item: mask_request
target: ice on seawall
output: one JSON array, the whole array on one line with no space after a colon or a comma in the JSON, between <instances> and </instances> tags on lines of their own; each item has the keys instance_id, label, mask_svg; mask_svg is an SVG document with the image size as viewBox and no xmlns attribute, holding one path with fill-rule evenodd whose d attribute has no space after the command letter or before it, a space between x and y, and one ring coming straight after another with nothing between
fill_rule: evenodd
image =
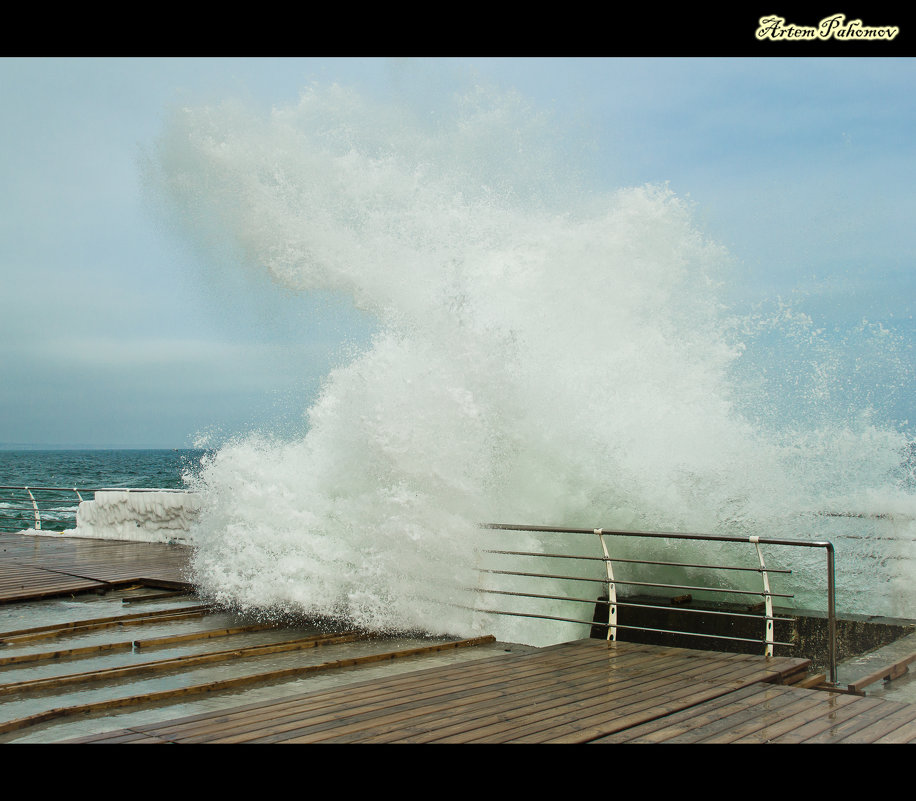
<instances>
[{"instance_id":1,"label":"ice on seawall","mask_svg":"<svg viewBox=\"0 0 916 801\"><path fill-rule=\"evenodd\" d=\"M76 529L67 534L91 538L153 542L188 541L190 528L199 514L200 504L198 496L192 493L177 491L108 491L96 491L94 500L81 502L78 507Z\"/></svg>"}]
</instances>

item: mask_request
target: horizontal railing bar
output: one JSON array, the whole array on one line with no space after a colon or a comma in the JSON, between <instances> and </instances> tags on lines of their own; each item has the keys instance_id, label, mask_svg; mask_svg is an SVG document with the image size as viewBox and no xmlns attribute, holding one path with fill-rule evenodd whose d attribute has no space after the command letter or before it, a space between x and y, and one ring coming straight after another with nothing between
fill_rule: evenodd
<instances>
[{"instance_id":1,"label":"horizontal railing bar","mask_svg":"<svg viewBox=\"0 0 916 801\"><path fill-rule=\"evenodd\" d=\"M656 609L664 611L689 612L696 614L718 615L719 616L748 618L761 621L792 622L794 618L766 615L755 615L750 613L730 612L714 610L709 610L693 608L686 606L666 606L646 604L623 602L618 601L614 604L619 607L624 607L642 609ZM610 602L606 600L599 599L596 603L609 604Z\"/></svg>"},{"instance_id":2,"label":"horizontal railing bar","mask_svg":"<svg viewBox=\"0 0 916 801\"><path fill-rule=\"evenodd\" d=\"M682 539L704 541L712 541L809 547L831 547L831 543L827 541L799 540L750 536L701 534L697 533L672 532L630 531L607 529L589 529L490 523L492 524L481 524L481 528L496 530L537 532L546 533L596 534L598 530L602 535L665 539Z\"/></svg>"},{"instance_id":3,"label":"horizontal railing bar","mask_svg":"<svg viewBox=\"0 0 916 801\"><path fill-rule=\"evenodd\" d=\"M632 559L598 556L546 553L493 550L487 550L483 552L493 554L523 556L558 558L579 560L609 562L678 567L713 569L718 570L731 570L788 574L793 572L788 569L762 568L758 566L735 566L686 563Z\"/></svg>"},{"instance_id":4,"label":"horizontal railing bar","mask_svg":"<svg viewBox=\"0 0 916 801\"><path fill-rule=\"evenodd\" d=\"M613 626L614 628L648 632L700 637L733 641L755 643L766 642L762 639L743 638L720 635L640 627L622 625L618 623L611 624L557 616L541 615L530 613L514 612L503 610L477 609L476 611L487 614L505 615L559 621L606 628ZM783 642L775 642L772 644L790 647L794 647L795 643Z\"/></svg>"},{"instance_id":5,"label":"horizontal railing bar","mask_svg":"<svg viewBox=\"0 0 916 801\"><path fill-rule=\"evenodd\" d=\"M84 488L66 487L51 487L24 485L22 486L0 486L0 490L19 490L73 492L88 492L111 491L138 492L169 492L192 493L192 490L177 488L143 488L121 487Z\"/></svg>"},{"instance_id":6,"label":"horizontal railing bar","mask_svg":"<svg viewBox=\"0 0 916 801\"><path fill-rule=\"evenodd\" d=\"M77 495L71 491L67 495L53 496L40 495L34 498L39 502L46 503L69 503L78 501ZM15 495L12 494L0 495L0 499L5 499L11 501L22 501L26 500L30 501L33 499L24 493Z\"/></svg>"},{"instance_id":7,"label":"horizontal railing bar","mask_svg":"<svg viewBox=\"0 0 916 801\"><path fill-rule=\"evenodd\" d=\"M75 503L71 506L62 506L58 504L49 504L39 500L35 506L30 505L24 506L7 506L0 511L11 512L16 512L25 511L34 512L36 507L43 512L59 512L71 514L76 513L77 509L77 504Z\"/></svg>"},{"instance_id":8,"label":"horizontal railing bar","mask_svg":"<svg viewBox=\"0 0 916 801\"><path fill-rule=\"evenodd\" d=\"M40 513L41 519L63 519L74 520L77 514L76 508L71 511L67 510L38 508L40 509L36 510ZM5 516L0 516L0 519L4 519L12 521L27 517L34 517L35 510L29 509L27 510L18 510L13 514Z\"/></svg>"},{"instance_id":9,"label":"horizontal railing bar","mask_svg":"<svg viewBox=\"0 0 916 801\"><path fill-rule=\"evenodd\" d=\"M46 506L42 504L38 504L38 511L47 514L52 514L55 512L71 516L76 514L77 506L68 507L50 506ZM35 511L35 506L8 506L0 511L9 512L27 512L30 514ZM17 515L7 515L7 517L14 517Z\"/></svg>"},{"instance_id":10,"label":"horizontal railing bar","mask_svg":"<svg viewBox=\"0 0 916 801\"><path fill-rule=\"evenodd\" d=\"M69 514L75 514L77 510L76 504L70 507L63 507L56 505L47 505L39 501L37 506L40 511L48 513L59 512ZM30 513L34 512L36 507L31 505L26 506L8 506L0 511L7 512L18 512L27 511Z\"/></svg>"},{"instance_id":11,"label":"horizontal railing bar","mask_svg":"<svg viewBox=\"0 0 916 801\"><path fill-rule=\"evenodd\" d=\"M701 587L697 586L673 584L615 580L609 583L616 584L671 589L691 590L699 592L704 591L746 595L753 595L789 598L795 597L790 594L770 593L762 591L729 589L730 588ZM607 578L596 578L562 575L532 573L489 569L480 569L480 572L524 577L545 578L559 580L583 581L608 584Z\"/></svg>"},{"instance_id":12,"label":"horizontal railing bar","mask_svg":"<svg viewBox=\"0 0 916 801\"><path fill-rule=\"evenodd\" d=\"M615 628L621 628L630 630L641 631L699 637L740 642L759 643L765 643L766 639L745 638L696 632L659 629L643 627L630 626L615 624ZM777 645L791 647L795 647L795 643L789 642L774 641L772 645ZM610 624L598 623L591 624L610 628Z\"/></svg>"},{"instance_id":13,"label":"horizontal railing bar","mask_svg":"<svg viewBox=\"0 0 916 801\"><path fill-rule=\"evenodd\" d=\"M559 616L543 615L532 613L515 612L503 610L498 610L475 608L474 611L489 614L503 615L532 618L574 623L586 625L602 625L604 624L573 618L563 617Z\"/></svg>"},{"instance_id":14,"label":"horizontal railing bar","mask_svg":"<svg viewBox=\"0 0 916 801\"><path fill-rule=\"evenodd\" d=\"M76 501L73 506L60 507L60 508L48 505L60 503L60 501L41 499L37 499L37 504L44 510L51 511L56 508L60 511L64 511L68 512L75 511ZM1 511L21 511L23 510L34 511L34 507L30 503L23 506L15 506L11 505L4 507Z\"/></svg>"},{"instance_id":15,"label":"horizontal railing bar","mask_svg":"<svg viewBox=\"0 0 916 801\"><path fill-rule=\"evenodd\" d=\"M643 609L653 609L700 614L714 615L730 617L742 617L762 621L769 620L781 622L791 622L793 618L714 610L699 609L687 606L667 606L619 601L612 602L604 598L595 599L522 592L503 590L491 590L479 588L475 591L481 594L495 594L518 597L585 603L592 605L612 605L620 607Z\"/></svg>"}]
</instances>

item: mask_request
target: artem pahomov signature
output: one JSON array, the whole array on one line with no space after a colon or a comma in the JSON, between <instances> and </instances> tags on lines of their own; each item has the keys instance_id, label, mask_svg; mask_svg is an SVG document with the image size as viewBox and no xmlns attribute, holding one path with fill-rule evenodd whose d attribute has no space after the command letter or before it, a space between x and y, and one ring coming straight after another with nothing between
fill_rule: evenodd
<instances>
[{"instance_id":1,"label":"artem pahomov signature","mask_svg":"<svg viewBox=\"0 0 916 801\"><path fill-rule=\"evenodd\" d=\"M814 27L787 23L784 18L774 15L759 18L759 26L756 32L756 39L767 39L775 41L820 40L835 39L841 41L891 41L899 34L899 26L865 26L860 19L846 21L845 14L835 14L823 19Z\"/></svg>"}]
</instances>

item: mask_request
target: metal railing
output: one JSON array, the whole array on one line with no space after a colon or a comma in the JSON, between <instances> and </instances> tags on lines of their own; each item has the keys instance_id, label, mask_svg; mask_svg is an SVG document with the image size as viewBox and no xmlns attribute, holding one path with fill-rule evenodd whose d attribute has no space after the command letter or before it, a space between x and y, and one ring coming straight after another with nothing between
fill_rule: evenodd
<instances>
[{"instance_id":1,"label":"metal railing","mask_svg":"<svg viewBox=\"0 0 916 801\"><path fill-rule=\"evenodd\" d=\"M797 548L817 548L826 550L827 644L830 682L836 683L836 625L834 548L831 542L730 535L568 528L494 523L482 525L484 529L536 534L589 535L596 538L600 546L600 554L551 553L508 550L491 550L486 553L526 558L571 560L578 564L598 561L603 564L602 576L560 574L481 568L481 572L527 579L574 581L603 584L607 593L607 599L494 588L477 588L481 593L564 602L608 606L607 622L517 611L476 608L479 612L537 618L606 627L608 640L616 640L618 629L719 639L743 643L762 643L767 656L773 656L775 646L790 646L794 643L775 641L774 623L792 619L775 616L773 600L777 598L792 599L794 595L772 592L771 576L792 572L766 565L762 546L787 546ZM0 532L13 532L32 529L64 530L75 527L78 506L88 494L103 491L140 492L187 492L180 489L171 490L117 487L85 489L56 487L0 486ZM754 546L754 565L735 565L667 561L662 559L632 558L611 554L608 538L631 538L654 540L700 541L722 544L729 543ZM637 608L762 622L763 634L759 639L677 629L664 629L620 623L618 613L621 608ZM714 596L737 598L751 596L762 598L762 615L753 612L634 602L630 596L618 592L618 587L640 587L658 594L669 592L710 594ZM709 570L718 579L731 572L760 574L760 589L725 587L711 583L702 585L622 576L615 566L642 566L658 571Z\"/></svg>"},{"instance_id":2,"label":"metal railing","mask_svg":"<svg viewBox=\"0 0 916 801\"><path fill-rule=\"evenodd\" d=\"M100 491L139 492L187 492L180 489L135 488L119 487L82 488L31 486L0 486L0 532L15 532L29 529L61 531L75 528L79 504L85 500L92 500L95 493Z\"/></svg>"},{"instance_id":3,"label":"metal railing","mask_svg":"<svg viewBox=\"0 0 916 801\"><path fill-rule=\"evenodd\" d=\"M602 576L527 572L510 569L481 568L481 572L527 579L600 583L606 588L607 598L556 595L545 592L479 588L480 593L586 604L594 609L598 605L608 605L607 622L516 611L477 608L486 613L547 619L607 627L607 640L616 640L618 629L762 644L765 656L774 656L774 646L793 646L792 642L777 642L774 637L774 623L793 619L774 615L774 598L792 599L793 594L773 592L770 577L781 574L791 574L791 570L767 566L762 546L782 546L823 549L826 555L827 643L827 662L830 683L837 682L835 578L835 552L831 542L733 535L567 528L508 524L485 524L482 528L535 534L588 535L597 539L601 550L598 554L548 553L537 551L491 550L486 553L523 558L569 560L578 565L595 561L603 563ZM645 540L668 540L747 545L752 546L753 565L740 565L697 562L676 562L659 559L612 556L608 541L614 538L635 538ZM674 614L686 613L736 619L746 623L756 620L761 624L763 635L756 638L697 632L688 630L655 628L619 623L618 613L621 608L652 609ZM618 588L642 588L655 594L674 593L702 593L714 598L738 599L749 596L762 598L761 614L745 610L698 608L694 606L662 605L634 601L630 596L618 592ZM710 571L713 580L703 584L644 579L637 576L621 577L620 566L641 566L655 572ZM731 572L760 574L759 588L721 586L722 577Z\"/></svg>"}]
</instances>

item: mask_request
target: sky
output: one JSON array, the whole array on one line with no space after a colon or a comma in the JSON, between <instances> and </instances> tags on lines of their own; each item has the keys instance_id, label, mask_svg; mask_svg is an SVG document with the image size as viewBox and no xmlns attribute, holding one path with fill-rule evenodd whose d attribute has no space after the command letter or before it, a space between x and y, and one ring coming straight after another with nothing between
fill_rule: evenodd
<instances>
[{"instance_id":1,"label":"sky","mask_svg":"<svg viewBox=\"0 0 916 801\"><path fill-rule=\"evenodd\" d=\"M328 371L371 334L374 324L339 298L294 295L267 283L213 281L195 251L157 218L144 191L140 162L162 132L169 109L239 98L266 114L272 106L292 104L309 83L348 85L379 99L406 93L416 106L434 105L443 86L478 80L516 91L589 145L585 166L594 185L609 188L664 182L693 203L698 221L734 258L744 279L733 289L740 303L801 295L817 320L847 325L865 318L894 327L912 345L916 270L916 60L908 58L702 58L217 58L12 57L0 59L0 282L0 446L188 448L204 433L217 440L260 427L291 432L302 426L302 413Z\"/></svg>"}]
</instances>

